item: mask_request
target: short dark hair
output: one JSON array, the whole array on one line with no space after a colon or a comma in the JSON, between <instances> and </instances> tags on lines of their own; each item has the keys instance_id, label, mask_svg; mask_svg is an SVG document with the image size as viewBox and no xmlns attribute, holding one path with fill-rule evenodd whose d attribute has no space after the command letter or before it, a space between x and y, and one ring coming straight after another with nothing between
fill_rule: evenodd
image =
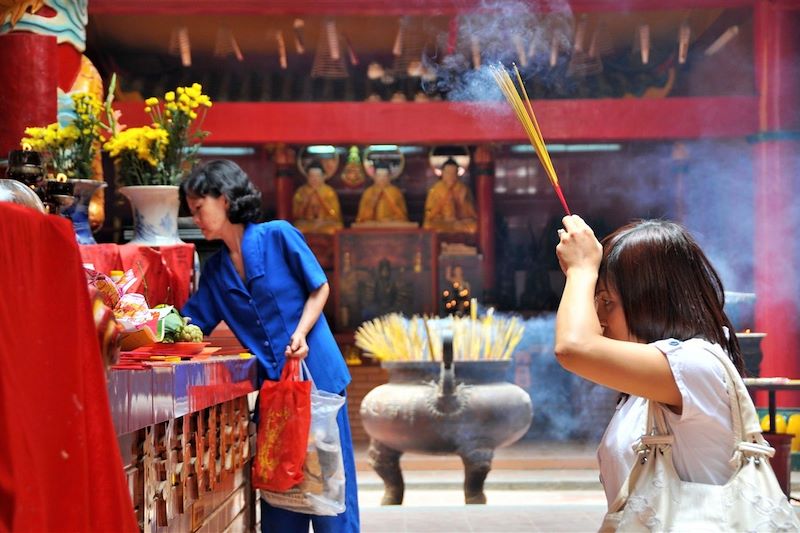
<instances>
[{"instance_id":1,"label":"short dark hair","mask_svg":"<svg viewBox=\"0 0 800 533\"><path fill-rule=\"evenodd\" d=\"M196 168L181 184L180 189L182 200L188 197L200 197L211 196L217 198L224 195L229 202L228 213L228 218L231 223L239 224L259 221L261 217L261 193L250 180L246 173L233 161L220 159L210 161Z\"/></svg>"},{"instance_id":2,"label":"short dark hair","mask_svg":"<svg viewBox=\"0 0 800 533\"><path fill-rule=\"evenodd\" d=\"M724 302L723 285L717 273L697 243L685 228L676 223L660 220L644 220L631 223L618 229L603 240L603 256L598 277L618 293L629 330L634 336L648 343L667 338L682 340L699 337L723 347L741 374L743 370L743 361L733 326L723 310ZM726 339L723 327L727 327L729 333Z\"/></svg>"},{"instance_id":3,"label":"short dark hair","mask_svg":"<svg viewBox=\"0 0 800 533\"><path fill-rule=\"evenodd\" d=\"M313 161L309 163L307 167L306 172L309 172L313 169L317 169L324 173L324 168L322 164L319 160L313 160Z\"/></svg>"},{"instance_id":4,"label":"short dark hair","mask_svg":"<svg viewBox=\"0 0 800 533\"><path fill-rule=\"evenodd\" d=\"M451 157L444 161L439 169L443 170L447 166L451 166L449 165L455 166L458 170L460 167L456 160Z\"/></svg>"}]
</instances>

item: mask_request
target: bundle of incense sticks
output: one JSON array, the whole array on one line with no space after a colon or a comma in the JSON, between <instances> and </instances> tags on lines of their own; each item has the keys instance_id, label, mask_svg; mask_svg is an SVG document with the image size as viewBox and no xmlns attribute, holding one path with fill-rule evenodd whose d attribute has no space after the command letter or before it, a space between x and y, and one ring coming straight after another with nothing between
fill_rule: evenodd
<instances>
[{"instance_id":1,"label":"bundle of incense sticks","mask_svg":"<svg viewBox=\"0 0 800 533\"><path fill-rule=\"evenodd\" d=\"M417 315L407 318L395 312L363 323L355 333L356 345L370 355L382 360L397 361L442 361L441 349L442 343L441 332L443 328L452 331L454 361L499 360L509 360L524 334L524 325L516 318L495 317L490 312L481 318L456 317L444 319L427 318Z\"/></svg>"},{"instance_id":2,"label":"bundle of incense sticks","mask_svg":"<svg viewBox=\"0 0 800 533\"><path fill-rule=\"evenodd\" d=\"M518 69L514 64L515 75L520 88L519 91L505 67L494 65L490 67L490 72L517 116L525 131L566 213L571 214L559 184L557 176L542 136L541 131Z\"/></svg>"}]
</instances>

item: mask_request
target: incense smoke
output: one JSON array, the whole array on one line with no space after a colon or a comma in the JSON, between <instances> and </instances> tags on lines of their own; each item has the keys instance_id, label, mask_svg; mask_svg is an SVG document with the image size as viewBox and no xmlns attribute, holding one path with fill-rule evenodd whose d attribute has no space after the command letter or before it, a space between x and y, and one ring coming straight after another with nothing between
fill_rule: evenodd
<instances>
[{"instance_id":1,"label":"incense smoke","mask_svg":"<svg viewBox=\"0 0 800 533\"><path fill-rule=\"evenodd\" d=\"M485 2L472 13L459 16L455 36L445 33L438 36L436 57L427 57L426 66L436 72L437 76L433 86L424 86L425 90L443 93L450 101L501 101L503 96L485 67L490 64L501 63L508 66L516 62L525 79L532 76L547 77L552 69L549 58L554 45L560 51L556 70L564 66L565 60L564 52L570 51L573 29L573 18L568 3L563 0L545 1L536 6L516 0L511 1L495 0Z\"/></svg>"},{"instance_id":2,"label":"incense smoke","mask_svg":"<svg viewBox=\"0 0 800 533\"><path fill-rule=\"evenodd\" d=\"M554 357L554 340L555 314L548 314L541 317L528 318L524 321L525 333L513 355L513 363L507 376L508 381L515 383L530 393L534 413L533 421L526 437L552 441L563 441L579 439L592 443L598 443L607 422L614 413L614 406L618 393L580 378L562 368Z\"/></svg>"}]
</instances>

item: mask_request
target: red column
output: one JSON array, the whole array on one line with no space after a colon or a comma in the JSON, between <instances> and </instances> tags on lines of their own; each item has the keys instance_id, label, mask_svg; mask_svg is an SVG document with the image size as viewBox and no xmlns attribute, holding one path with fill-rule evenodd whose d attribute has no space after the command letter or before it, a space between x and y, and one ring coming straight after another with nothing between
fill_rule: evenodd
<instances>
[{"instance_id":1,"label":"red column","mask_svg":"<svg viewBox=\"0 0 800 533\"><path fill-rule=\"evenodd\" d=\"M762 376L787 376L800 379L800 290L798 264L798 232L797 199L800 192L800 167L796 161L800 150L800 54L800 11L792 0L760 0L756 3L754 17L754 47L756 78L759 101L759 130L754 149L755 193L754 269L756 298L756 329L767 334L762 344L764 355L761 370ZM800 405L800 395L793 395L790 404Z\"/></svg>"},{"instance_id":2,"label":"red column","mask_svg":"<svg viewBox=\"0 0 800 533\"><path fill-rule=\"evenodd\" d=\"M276 218L291 221L292 219L292 203L294 192L294 177L295 160L293 151L286 147L279 147L275 149L276 177L275 189L276 193Z\"/></svg>"},{"instance_id":3,"label":"red column","mask_svg":"<svg viewBox=\"0 0 800 533\"><path fill-rule=\"evenodd\" d=\"M45 126L56 121L57 115L57 95L58 67L56 38L20 32L0 35L0 62L3 72L0 84L0 158L5 159L9 150L17 148L27 126Z\"/></svg>"},{"instance_id":4,"label":"red column","mask_svg":"<svg viewBox=\"0 0 800 533\"><path fill-rule=\"evenodd\" d=\"M484 291L491 295L494 291L495 281L495 234L494 207L494 159L491 149L486 146L480 146L475 149L474 162L476 196L478 211L478 240L479 248L483 256L483 283Z\"/></svg>"}]
</instances>

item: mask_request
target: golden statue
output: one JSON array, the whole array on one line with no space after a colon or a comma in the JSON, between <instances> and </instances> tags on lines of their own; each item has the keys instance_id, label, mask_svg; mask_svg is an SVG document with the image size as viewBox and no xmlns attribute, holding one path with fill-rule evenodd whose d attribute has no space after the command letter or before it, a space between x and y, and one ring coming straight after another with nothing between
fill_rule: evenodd
<instances>
[{"instance_id":1,"label":"golden statue","mask_svg":"<svg viewBox=\"0 0 800 533\"><path fill-rule=\"evenodd\" d=\"M332 234L339 229L343 229L343 222L340 204L336 191L330 186L325 183L325 174L322 166L317 163L312 163L307 170L307 183L298 188L293 197L293 214L294 224L302 233L315 233Z\"/></svg>"},{"instance_id":2,"label":"golden statue","mask_svg":"<svg viewBox=\"0 0 800 533\"><path fill-rule=\"evenodd\" d=\"M391 184L391 180L389 168L375 164L374 183L364 191L360 200L356 223L375 222L381 223L390 222L408 222L408 216L406 204L403 194L399 188Z\"/></svg>"},{"instance_id":3,"label":"golden statue","mask_svg":"<svg viewBox=\"0 0 800 533\"><path fill-rule=\"evenodd\" d=\"M423 228L435 230L441 232L466 233L474 234L477 230L477 216L471 192L467 186L459 181L458 176L459 165L452 159L448 159L442 166L441 179L431 187L426 198Z\"/></svg>"}]
</instances>

